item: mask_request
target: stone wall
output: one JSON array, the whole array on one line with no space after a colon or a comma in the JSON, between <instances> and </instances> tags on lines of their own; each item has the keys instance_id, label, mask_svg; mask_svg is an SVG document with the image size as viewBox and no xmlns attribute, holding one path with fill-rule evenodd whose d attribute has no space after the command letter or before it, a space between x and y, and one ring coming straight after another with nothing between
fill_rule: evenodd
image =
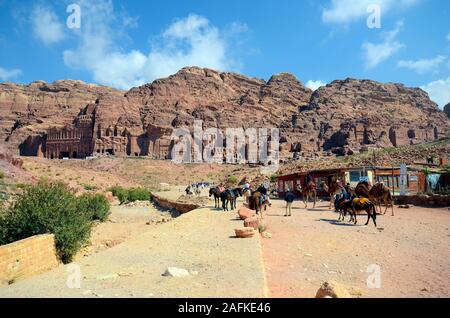
<instances>
[{"instance_id":1,"label":"stone wall","mask_svg":"<svg viewBox=\"0 0 450 318\"><path fill-rule=\"evenodd\" d=\"M174 209L181 213L182 214L187 213L196 209L200 208L201 206L197 204L185 203L178 202L159 197L156 195L152 194L152 200L158 205L164 208L170 209Z\"/></svg>"},{"instance_id":2,"label":"stone wall","mask_svg":"<svg viewBox=\"0 0 450 318\"><path fill-rule=\"evenodd\" d=\"M59 262L56 255L54 235L47 234L43 235L38 235L6 245L0 246L0 286L15 282L15 281L44 272L58 266Z\"/></svg>"},{"instance_id":3,"label":"stone wall","mask_svg":"<svg viewBox=\"0 0 450 318\"><path fill-rule=\"evenodd\" d=\"M434 194L430 195L420 194L419 195L407 196L400 196L396 198L396 204L404 205L409 204L418 206L433 207L450 207L450 195L442 195Z\"/></svg>"}]
</instances>

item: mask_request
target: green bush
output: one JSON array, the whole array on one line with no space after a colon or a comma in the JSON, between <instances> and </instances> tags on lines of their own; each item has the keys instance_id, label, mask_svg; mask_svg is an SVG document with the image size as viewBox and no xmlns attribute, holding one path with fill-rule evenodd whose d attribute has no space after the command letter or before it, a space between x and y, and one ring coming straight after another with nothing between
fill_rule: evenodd
<instances>
[{"instance_id":1,"label":"green bush","mask_svg":"<svg viewBox=\"0 0 450 318\"><path fill-rule=\"evenodd\" d=\"M150 200L150 193L147 189L143 188L132 188L128 190L128 199L130 202L139 201L146 201Z\"/></svg>"},{"instance_id":2,"label":"green bush","mask_svg":"<svg viewBox=\"0 0 450 318\"><path fill-rule=\"evenodd\" d=\"M238 181L236 176L233 175L228 177L228 182L232 184L236 184Z\"/></svg>"},{"instance_id":3,"label":"green bush","mask_svg":"<svg viewBox=\"0 0 450 318\"><path fill-rule=\"evenodd\" d=\"M77 200L73 192L64 183L51 183L41 182L36 185L32 186L26 188L23 194L20 195L15 203L0 215L0 245L10 243L36 235L50 233L55 235L56 248L58 255L63 262L70 262L77 251L87 243L88 243L93 223L86 214L77 212Z\"/></svg>"},{"instance_id":4,"label":"green bush","mask_svg":"<svg viewBox=\"0 0 450 318\"><path fill-rule=\"evenodd\" d=\"M4 173L0 171L0 179L4 179L5 178L5 174Z\"/></svg>"},{"instance_id":5,"label":"green bush","mask_svg":"<svg viewBox=\"0 0 450 318\"><path fill-rule=\"evenodd\" d=\"M92 220L98 220L102 222L105 222L110 214L110 205L108 201L104 195L100 194L84 194L77 198L77 211L84 213Z\"/></svg>"},{"instance_id":6,"label":"green bush","mask_svg":"<svg viewBox=\"0 0 450 318\"><path fill-rule=\"evenodd\" d=\"M128 202L141 201L145 201L150 200L151 195L150 191L144 188L136 188L126 189L117 186L109 189L113 194L114 196L118 198L121 204Z\"/></svg>"}]
</instances>

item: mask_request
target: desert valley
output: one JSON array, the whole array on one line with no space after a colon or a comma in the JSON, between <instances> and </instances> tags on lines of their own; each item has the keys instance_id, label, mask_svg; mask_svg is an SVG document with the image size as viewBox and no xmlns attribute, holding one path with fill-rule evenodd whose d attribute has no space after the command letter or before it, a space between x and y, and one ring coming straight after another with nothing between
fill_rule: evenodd
<instances>
[{"instance_id":1,"label":"desert valley","mask_svg":"<svg viewBox=\"0 0 450 318\"><path fill-rule=\"evenodd\" d=\"M286 73L275 74L268 81L204 68L186 67L173 75L127 91L70 80L47 83L39 81L24 85L5 82L0 84L0 201L0 297L254 297L449 297L450 183L450 105L441 110L423 90L398 84L353 79L337 80L314 91L306 87L293 75ZM194 134L194 120L201 120L204 128L279 128L279 163L227 163L223 152L223 162L174 163L174 130L183 129ZM358 223L338 220L340 193L355 191L354 200L362 200L366 183L368 200L373 201L377 224L364 225L369 210L356 210ZM377 185L388 194L388 202L370 190ZM286 205L289 192L295 197L290 217ZM263 199L252 202L253 194L268 191ZM214 191L223 188L216 201ZM200 141L206 147L209 140L205 138ZM314 195L303 203L310 191ZM356 208L350 202L349 213ZM336 194L329 189L337 185ZM243 153L250 153L248 144Z\"/></svg>"}]
</instances>

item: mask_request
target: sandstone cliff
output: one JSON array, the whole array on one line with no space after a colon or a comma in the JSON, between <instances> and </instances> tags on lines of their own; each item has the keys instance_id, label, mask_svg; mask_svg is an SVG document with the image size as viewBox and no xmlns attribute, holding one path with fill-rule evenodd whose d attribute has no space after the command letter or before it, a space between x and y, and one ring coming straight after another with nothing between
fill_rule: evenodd
<instances>
[{"instance_id":1,"label":"sandstone cliff","mask_svg":"<svg viewBox=\"0 0 450 318\"><path fill-rule=\"evenodd\" d=\"M178 127L192 127L194 119L202 119L205 127L233 128L244 127L281 127L282 152L287 156L313 154L319 151L341 154L362 150L370 146L377 147L395 146L418 143L448 136L450 121L425 92L417 88L407 88L400 84L384 84L367 80L348 79L335 81L313 92L307 88L291 74L281 73L273 76L267 81L232 73L223 73L208 69L188 67L169 77L125 92L106 87L86 84L79 81L58 81L51 84L36 82L26 85L7 83L0 84L0 140L17 153L20 147L37 149L49 128L67 126L86 119L87 114L92 117L93 136L97 151L125 152L140 155L148 155L168 149L171 129Z\"/></svg>"},{"instance_id":2,"label":"sandstone cliff","mask_svg":"<svg viewBox=\"0 0 450 318\"><path fill-rule=\"evenodd\" d=\"M443 110L444 112L448 117L450 120L450 103L446 105L445 105Z\"/></svg>"}]
</instances>

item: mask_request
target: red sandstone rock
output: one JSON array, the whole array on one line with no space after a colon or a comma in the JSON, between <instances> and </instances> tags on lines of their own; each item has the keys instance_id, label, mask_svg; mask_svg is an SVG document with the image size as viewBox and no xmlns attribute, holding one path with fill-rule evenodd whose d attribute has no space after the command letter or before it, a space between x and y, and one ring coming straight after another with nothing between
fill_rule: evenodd
<instances>
[{"instance_id":1,"label":"red sandstone rock","mask_svg":"<svg viewBox=\"0 0 450 318\"><path fill-rule=\"evenodd\" d=\"M251 227L244 227L246 228L235 229L235 233L238 238L249 238L254 236L255 232L255 230Z\"/></svg>"},{"instance_id":2,"label":"red sandstone rock","mask_svg":"<svg viewBox=\"0 0 450 318\"><path fill-rule=\"evenodd\" d=\"M348 79L335 81L313 92L305 87L292 74L282 73L274 76L268 81L231 73L223 73L208 69L188 67L169 77L125 92L106 87L88 84L78 81L36 82L26 85L7 83L0 84L0 137L10 149L23 155L54 156L82 156L92 152L97 154L142 155L163 159L169 157L171 129L182 127L192 128L195 119L203 120L204 127L232 128L237 127L281 127L281 155L291 157L293 152L313 155L318 151L324 151L329 154L345 155L372 147L398 146L413 143L419 143L445 136L450 130L450 121L425 92L417 88L408 88L400 84L385 84L367 80ZM48 135L55 138L48 142L46 138L50 128L59 128Z\"/></svg>"},{"instance_id":3,"label":"red sandstone rock","mask_svg":"<svg viewBox=\"0 0 450 318\"><path fill-rule=\"evenodd\" d=\"M255 216L253 217L249 217L244 220L244 227L250 227L256 229L254 230L258 230L259 226L259 218Z\"/></svg>"},{"instance_id":4,"label":"red sandstone rock","mask_svg":"<svg viewBox=\"0 0 450 318\"><path fill-rule=\"evenodd\" d=\"M246 219L251 217L255 215L255 213L254 211L244 207L242 207L238 210L238 214L241 220L246 220Z\"/></svg>"}]
</instances>

